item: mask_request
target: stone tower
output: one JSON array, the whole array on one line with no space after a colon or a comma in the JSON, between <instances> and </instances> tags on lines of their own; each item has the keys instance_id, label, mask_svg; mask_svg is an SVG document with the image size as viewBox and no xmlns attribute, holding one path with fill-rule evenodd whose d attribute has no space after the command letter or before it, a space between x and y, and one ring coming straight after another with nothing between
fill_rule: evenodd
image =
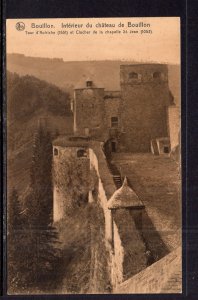
<instances>
[{"instance_id":1,"label":"stone tower","mask_svg":"<svg viewBox=\"0 0 198 300\"><path fill-rule=\"evenodd\" d=\"M122 101L121 110L123 128L122 143L125 147L125 151L138 152L149 152L150 148L151 140L156 138L168 136L167 119L167 109L170 103L170 95L168 83L168 69L166 64L141 64L135 65L120 65L120 80Z\"/></svg>"},{"instance_id":2,"label":"stone tower","mask_svg":"<svg viewBox=\"0 0 198 300\"><path fill-rule=\"evenodd\" d=\"M88 136L97 138L101 137L104 127L103 121L104 115L104 88L100 88L96 86L92 80L88 79L84 83L74 89L74 101L73 105L74 119L74 134L80 136Z\"/></svg>"},{"instance_id":3,"label":"stone tower","mask_svg":"<svg viewBox=\"0 0 198 300\"><path fill-rule=\"evenodd\" d=\"M64 137L59 137L53 141L53 220L54 222L58 221L63 218L72 206L71 204L74 199L69 192L71 189L71 181L75 180L75 184L80 184L82 188L82 197L87 198L88 202L88 192L89 194L88 184L83 178L89 178L90 170L90 164L88 144L87 142L82 140L78 141L71 137L62 136ZM83 177L81 178L77 177L77 173L83 174ZM73 178L72 173L74 176ZM78 172L75 171L78 170Z\"/></svg>"}]
</instances>

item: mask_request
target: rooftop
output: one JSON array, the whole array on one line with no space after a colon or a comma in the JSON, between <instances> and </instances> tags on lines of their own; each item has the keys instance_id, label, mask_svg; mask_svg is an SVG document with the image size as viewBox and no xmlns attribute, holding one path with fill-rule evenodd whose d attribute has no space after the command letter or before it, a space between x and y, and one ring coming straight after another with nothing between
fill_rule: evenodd
<instances>
[{"instance_id":1,"label":"rooftop","mask_svg":"<svg viewBox=\"0 0 198 300\"><path fill-rule=\"evenodd\" d=\"M139 63L135 63L123 64L119 65L122 67L133 66L168 66L168 65L167 63L163 63L149 62L148 63L141 62Z\"/></svg>"},{"instance_id":2,"label":"rooftop","mask_svg":"<svg viewBox=\"0 0 198 300\"><path fill-rule=\"evenodd\" d=\"M78 137L72 136L60 136L52 142L54 146L69 147L88 147L89 145L89 143L88 138L79 136Z\"/></svg>"},{"instance_id":3,"label":"rooftop","mask_svg":"<svg viewBox=\"0 0 198 300\"><path fill-rule=\"evenodd\" d=\"M128 186L127 177L125 177L122 187L117 190L112 196L108 202L108 207L109 209L124 208L143 208L144 206L142 202L138 197L134 191Z\"/></svg>"}]
</instances>

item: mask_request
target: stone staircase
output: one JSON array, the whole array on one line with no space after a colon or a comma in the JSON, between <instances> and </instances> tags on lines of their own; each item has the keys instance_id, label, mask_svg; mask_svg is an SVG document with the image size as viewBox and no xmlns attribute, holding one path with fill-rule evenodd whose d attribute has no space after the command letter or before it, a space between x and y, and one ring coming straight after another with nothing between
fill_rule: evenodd
<instances>
[{"instance_id":1,"label":"stone staircase","mask_svg":"<svg viewBox=\"0 0 198 300\"><path fill-rule=\"evenodd\" d=\"M122 180L120 175L113 175L113 179L115 184L117 188L120 188L122 185Z\"/></svg>"},{"instance_id":2,"label":"stone staircase","mask_svg":"<svg viewBox=\"0 0 198 300\"><path fill-rule=\"evenodd\" d=\"M109 162L108 163L108 167L110 172L111 172L115 185L117 188L117 189L121 187L122 185L122 179L119 171L117 167L113 164Z\"/></svg>"}]
</instances>

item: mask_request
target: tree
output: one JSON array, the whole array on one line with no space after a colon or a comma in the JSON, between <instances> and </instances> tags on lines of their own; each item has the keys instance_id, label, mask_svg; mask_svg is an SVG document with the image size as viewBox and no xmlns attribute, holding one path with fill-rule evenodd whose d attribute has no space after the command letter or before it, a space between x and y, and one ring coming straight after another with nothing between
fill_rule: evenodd
<instances>
[{"instance_id":1,"label":"tree","mask_svg":"<svg viewBox=\"0 0 198 300\"><path fill-rule=\"evenodd\" d=\"M24 276L23 261L23 241L22 237L23 227L23 222L22 211L17 190L13 189L9 200L8 211L8 245L7 243L8 250L8 284L9 290L13 290L20 289L23 285Z\"/></svg>"},{"instance_id":2,"label":"tree","mask_svg":"<svg viewBox=\"0 0 198 300\"><path fill-rule=\"evenodd\" d=\"M14 188L13 188L10 199L9 198L8 213L8 228L9 232L11 232L20 228L22 224L22 219L21 214L22 210L21 207L17 190Z\"/></svg>"},{"instance_id":3,"label":"tree","mask_svg":"<svg viewBox=\"0 0 198 300\"><path fill-rule=\"evenodd\" d=\"M60 253L57 230L52 225L52 212L53 204L52 181L52 176L51 172L52 164L52 146L50 133L46 131L46 130L43 126L39 125L35 138L31 171L31 179L30 192L26 198L25 203L27 210L25 230L24 230L22 239L25 241L26 249L23 258L23 268L26 275L26 286L32 286L39 289L44 289L48 287L52 284L54 278L53 277L57 269L56 267L59 261Z\"/></svg>"},{"instance_id":4,"label":"tree","mask_svg":"<svg viewBox=\"0 0 198 300\"><path fill-rule=\"evenodd\" d=\"M88 195L90 184L90 169L89 160L85 158L84 160L74 158L73 156L68 157L64 156L54 164L54 181L56 185L62 192L65 196L65 213L68 213L77 207L88 201Z\"/></svg>"},{"instance_id":5,"label":"tree","mask_svg":"<svg viewBox=\"0 0 198 300\"><path fill-rule=\"evenodd\" d=\"M50 133L45 130L40 124L38 130L35 136L35 139L33 152L33 156L31 168L31 183L30 187L32 191L27 199L27 205L29 218L29 222L38 227L38 225L43 226L48 225L52 223L53 203L52 173L52 148L51 137Z\"/></svg>"}]
</instances>

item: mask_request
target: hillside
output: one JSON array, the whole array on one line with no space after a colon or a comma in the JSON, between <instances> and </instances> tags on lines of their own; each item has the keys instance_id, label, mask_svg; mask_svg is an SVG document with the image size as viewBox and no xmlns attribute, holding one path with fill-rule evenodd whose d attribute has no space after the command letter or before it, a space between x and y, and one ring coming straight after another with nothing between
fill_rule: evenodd
<instances>
[{"instance_id":1,"label":"hillside","mask_svg":"<svg viewBox=\"0 0 198 300\"><path fill-rule=\"evenodd\" d=\"M126 61L90 61L68 62L62 60L64 59L55 59L31 57L28 57L21 54L7 54L7 69L12 72L15 72L21 75L25 75L27 74L35 76L42 80L45 80L56 85L61 88L69 90L71 94L74 86L80 81L84 78L90 77L97 82L103 87L107 90L120 90L120 82L119 73L121 64L133 64L138 62ZM180 98L180 67L177 65L169 65L169 85L176 102L178 103Z\"/></svg>"},{"instance_id":2,"label":"hillside","mask_svg":"<svg viewBox=\"0 0 198 300\"><path fill-rule=\"evenodd\" d=\"M57 130L60 134L71 133L72 131L72 115L70 109L70 101L68 93L62 91L55 86L32 76L22 76L8 72L7 77L7 139L8 143L7 147L8 167L8 193L12 186L14 186L18 189L20 193L24 193L28 186L29 180L29 171L31 160L34 137L35 131L38 125L38 120L46 116L49 130L54 134Z\"/></svg>"}]
</instances>

